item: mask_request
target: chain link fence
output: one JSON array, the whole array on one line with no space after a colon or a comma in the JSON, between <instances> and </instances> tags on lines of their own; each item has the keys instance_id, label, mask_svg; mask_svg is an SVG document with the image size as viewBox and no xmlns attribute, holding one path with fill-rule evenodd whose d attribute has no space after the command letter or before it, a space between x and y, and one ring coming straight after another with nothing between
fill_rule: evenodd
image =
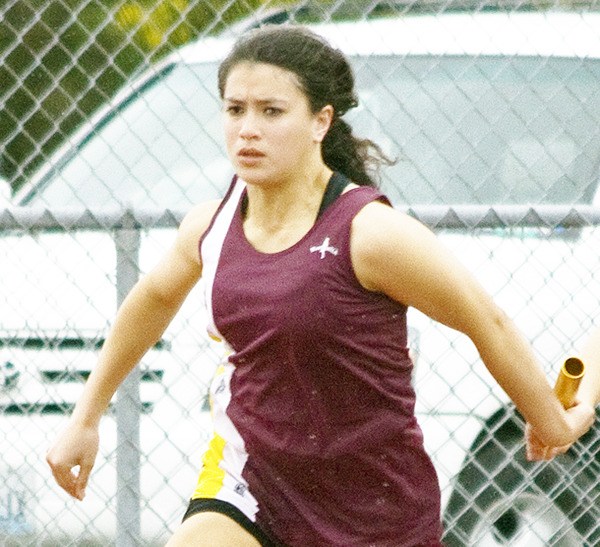
<instances>
[{"instance_id":1,"label":"chain link fence","mask_svg":"<svg viewBox=\"0 0 600 547\"><path fill-rule=\"evenodd\" d=\"M57 489L44 461L45 450L64 425L98 353L118 305L139 275L147 271L173 240L178 223L192 203L220 196L231 177L220 134L216 73L219 60L241 29L263 22L294 21L313 25L348 54L355 69L360 106L348 115L357 133L373 138L397 163L381 173L382 187L397 206L427 224L475 274L531 341L550 379L595 323L600 309L600 106L596 98L600 80L600 19L594 3L324 1L294 2L151 0L14 0L0 6L0 133L3 142L1 175L7 181L6 204L0 211L0 545L163 545L179 521L193 488L210 427L207 396L213 372L223 356L221 347L206 336L200 291L195 289L166 333L122 386L101 426L101 448L85 502L74 502ZM442 486L446 542L450 545L594 546L600 543L600 431L594 429L567 453L549 464L525 462L521 420L487 372L467 338L410 309L409 324L419 419Z\"/></svg>"}]
</instances>

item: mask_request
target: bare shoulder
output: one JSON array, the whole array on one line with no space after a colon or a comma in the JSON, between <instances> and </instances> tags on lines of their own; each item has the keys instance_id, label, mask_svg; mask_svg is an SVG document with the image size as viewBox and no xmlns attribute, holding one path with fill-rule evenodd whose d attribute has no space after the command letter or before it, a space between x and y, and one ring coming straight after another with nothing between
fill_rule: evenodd
<instances>
[{"instance_id":1,"label":"bare shoulder","mask_svg":"<svg viewBox=\"0 0 600 547\"><path fill-rule=\"evenodd\" d=\"M177 246L180 251L193 258L194 261L198 261L198 242L208 228L222 200L213 200L201 203L195 206L186 214L181 223L178 231L177 242Z\"/></svg>"},{"instance_id":2,"label":"bare shoulder","mask_svg":"<svg viewBox=\"0 0 600 547\"><path fill-rule=\"evenodd\" d=\"M432 232L420 222L406 214L381 201L375 201L366 205L355 217L352 224L352 242L353 252L372 254L389 251L391 247L397 249L407 246L413 246L417 244L425 244L435 238Z\"/></svg>"},{"instance_id":3,"label":"bare shoulder","mask_svg":"<svg viewBox=\"0 0 600 547\"><path fill-rule=\"evenodd\" d=\"M440 241L432 231L416 219L381 203L372 203L363 208L355 218L352 226L351 245L352 263L358 280L367 289L383 293L397 301L417 309L434 319L452 328L471 335L482 321L473 321L473 318L484 318L496 313L492 301L472 274Z\"/></svg>"},{"instance_id":4,"label":"bare shoulder","mask_svg":"<svg viewBox=\"0 0 600 547\"><path fill-rule=\"evenodd\" d=\"M212 201L203 202L193 207L184 217L180 225L180 232L192 232L198 238L202 236L210 224L222 200L210 200Z\"/></svg>"},{"instance_id":5,"label":"bare shoulder","mask_svg":"<svg viewBox=\"0 0 600 547\"><path fill-rule=\"evenodd\" d=\"M358 280L367 289L384 293L407 304L414 303L413 296L417 290L428 290L423 284L425 280L424 273L431 271L432 267L445 268L439 261L447 260L448 255L431 230L414 218L382 202L372 202L365 206L356 216L352 223L351 242L351 253L354 270ZM403 292L410 289L410 293ZM399 284L401 278L403 283Z\"/></svg>"}]
</instances>

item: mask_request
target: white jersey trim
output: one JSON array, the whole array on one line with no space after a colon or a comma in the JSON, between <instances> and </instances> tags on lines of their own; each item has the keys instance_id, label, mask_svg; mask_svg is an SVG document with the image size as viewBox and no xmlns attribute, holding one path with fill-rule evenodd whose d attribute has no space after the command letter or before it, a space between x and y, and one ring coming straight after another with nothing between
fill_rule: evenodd
<instances>
[{"instance_id":1,"label":"white jersey trim","mask_svg":"<svg viewBox=\"0 0 600 547\"><path fill-rule=\"evenodd\" d=\"M213 223L203 240L200 249L202 264L202 277L204 288L205 303L207 311L207 329L210 336L215 339L224 340L224 338L219 332L214 319L212 300L214 282L223 244L243 191L247 185L242 179L237 178L232 189L224 204L217 212Z\"/></svg>"}]
</instances>

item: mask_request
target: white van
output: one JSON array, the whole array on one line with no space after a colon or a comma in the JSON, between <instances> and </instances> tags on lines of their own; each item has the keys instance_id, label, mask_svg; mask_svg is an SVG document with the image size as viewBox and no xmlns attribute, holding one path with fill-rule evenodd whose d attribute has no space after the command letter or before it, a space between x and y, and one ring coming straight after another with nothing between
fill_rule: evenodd
<instances>
[{"instance_id":1,"label":"white van","mask_svg":"<svg viewBox=\"0 0 600 547\"><path fill-rule=\"evenodd\" d=\"M382 188L396 205L432 225L513 318L533 344L550 378L600 311L600 230L588 224L598 218L600 169L600 13L557 11L502 11L419 13L312 26L347 53L355 69L360 106L348 116L358 134L370 137L400 161L383 173ZM231 175L221 138L216 76L218 64L233 42L222 36L193 43L139 77L56 153L16 196L14 213L0 217L0 225L13 227L0 238L0 252L14 259L1 266L0 294L3 310L0 362L5 368L4 384L0 386L0 432L10 448L0 458L0 536L37 538L52 544L108 544L119 533L116 519L115 422L112 412L102 423L102 446L86 500L77 504L56 488L42 457L73 404L114 314L117 252L111 235L118 231L121 208L130 209L141 228L141 271L148 269L172 238L176 222L192 203L222 195ZM595 545L600 543L600 432L595 428L568 454L547 465L524 462L521 423L466 338L411 310L409 316L418 402L417 411L442 487L447 544L452 545ZM210 420L202 399L221 350L204 335L200 296L195 290L159 345L144 359L140 381L141 525L130 524L144 545L162 544L178 521L193 487ZM26 224L63 224L50 234L15 230L16 215ZM76 223L111 226L109 232L70 230ZM588 217L563 213L570 206L589 213Z\"/></svg>"}]
</instances>

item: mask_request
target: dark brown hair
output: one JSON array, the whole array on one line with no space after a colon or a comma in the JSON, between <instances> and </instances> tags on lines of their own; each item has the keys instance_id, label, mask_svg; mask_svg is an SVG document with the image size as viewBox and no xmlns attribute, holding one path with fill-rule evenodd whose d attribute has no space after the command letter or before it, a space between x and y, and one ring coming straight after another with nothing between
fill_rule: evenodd
<instances>
[{"instance_id":1,"label":"dark brown hair","mask_svg":"<svg viewBox=\"0 0 600 547\"><path fill-rule=\"evenodd\" d=\"M340 118L348 111L357 106L358 102L354 89L354 75L351 67L343 53L329 44L325 39L302 26L267 26L250 31L239 39L228 56L220 66L218 74L219 93L222 99L228 75L232 68L241 62L248 62L269 64L288 70L296 75L314 114L329 104L335 109L331 126L322 143L322 159L330 169L340 172L359 185L375 185L375 176L381 164L393 164L383 153L379 146L370 140L355 137L349 124Z\"/></svg>"}]
</instances>

